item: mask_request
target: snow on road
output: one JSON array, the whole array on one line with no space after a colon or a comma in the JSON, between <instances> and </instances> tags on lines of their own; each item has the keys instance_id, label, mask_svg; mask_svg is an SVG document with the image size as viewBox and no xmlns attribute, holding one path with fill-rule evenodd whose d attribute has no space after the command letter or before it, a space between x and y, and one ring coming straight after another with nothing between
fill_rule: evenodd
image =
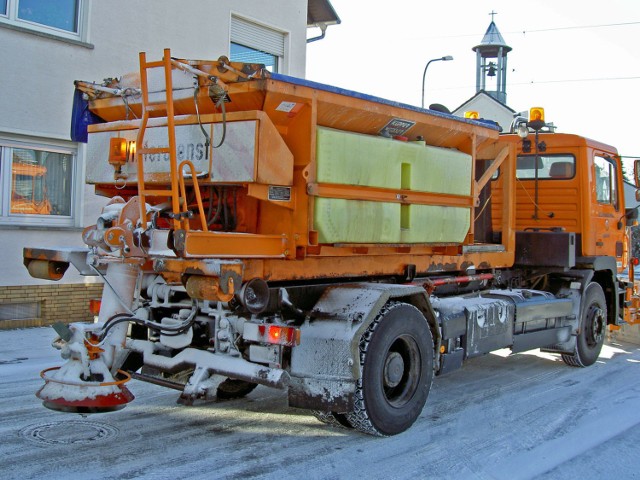
<instances>
[{"instance_id":1,"label":"snow on road","mask_svg":"<svg viewBox=\"0 0 640 480\"><path fill-rule=\"evenodd\" d=\"M121 411L84 417L45 410L33 393L42 385L38 371L61 363L58 353L48 345L55 334L51 328L0 331L0 474L3 479L150 478L154 479L285 478L323 479L362 478L408 479L425 478L450 479L561 479L640 478L640 347L629 344L607 343L597 364L584 370L568 367L557 357L536 351L508 356L502 352L469 361L462 370L436 379L425 410L409 431L391 438L376 438L323 425L304 411L288 407L285 392L259 387L243 399L224 402L199 402L193 408L176 405L177 392L132 380L129 385L137 400Z\"/></svg>"}]
</instances>

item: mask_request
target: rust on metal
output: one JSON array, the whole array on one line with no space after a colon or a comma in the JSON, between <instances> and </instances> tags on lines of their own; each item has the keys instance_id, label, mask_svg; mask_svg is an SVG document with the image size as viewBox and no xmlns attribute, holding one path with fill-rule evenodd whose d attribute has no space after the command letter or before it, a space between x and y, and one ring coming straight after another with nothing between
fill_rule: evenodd
<instances>
[{"instance_id":1,"label":"rust on metal","mask_svg":"<svg viewBox=\"0 0 640 480\"><path fill-rule=\"evenodd\" d=\"M185 286L188 294L192 298L203 300L228 302L235 296L235 283L233 275L228 275L225 282L219 277L215 277L191 275L186 279ZM225 292L223 291L223 283Z\"/></svg>"}]
</instances>

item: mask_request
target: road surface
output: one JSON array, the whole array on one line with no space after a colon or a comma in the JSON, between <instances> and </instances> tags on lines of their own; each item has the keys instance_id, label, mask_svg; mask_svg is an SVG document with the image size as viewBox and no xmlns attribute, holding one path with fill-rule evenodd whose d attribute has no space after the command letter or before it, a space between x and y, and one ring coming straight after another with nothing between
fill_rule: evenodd
<instances>
[{"instance_id":1,"label":"road surface","mask_svg":"<svg viewBox=\"0 0 640 480\"><path fill-rule=\"evenodd\" d=\"M587 369L568 368L558 357L534 351L510 356L504 351L469 361L462 370L436 379L423 414L410 430L391 438L376 438L324 425L304 411L288 407L285 392L259 387L243 399L224 402L197 403L193 408L176 405L177 392L133 380L129 385L137 400L119 412L86 416L53 412L43 408L34 393L40 386L39 370L62 363L56 351L48 346L55 334L51 328L0 331L0 473L3 479L149 478L154 479L292 478L317 479L533 479L640 479L640 346L608 341L597 364Z\"/></svg>"}]
</instances>

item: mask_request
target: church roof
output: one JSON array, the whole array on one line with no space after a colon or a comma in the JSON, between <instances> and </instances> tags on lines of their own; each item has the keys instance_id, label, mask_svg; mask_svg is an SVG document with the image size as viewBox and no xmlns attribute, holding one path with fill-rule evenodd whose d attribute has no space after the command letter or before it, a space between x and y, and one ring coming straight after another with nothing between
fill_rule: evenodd
<instances>
[{"instance_id":1,"label":"church roof","mask_svg":"<svg viewBox=\"0 0 640 480\"><path fill-rule=\"evenodd\" d=\"M497 56L499 49L502 48L502 54L504 55L513 49L507 45L493 20L491 22L480 44L472 48L473 52L478 51L484 56L493 57Z\"/></svg>"},{"instance_id":2,"label":"church roof","mask_svg":"<svg viewBox=\"0 0 640 480\"><path fill-rule=\"evenodd\" d=\"M503 109L511 114L515 114L517 112L504 103L498 100L489 93L483 90L480 90L474 95L465 101L459 106L453 110L454 115L463 112L470 103L474 100L480 97L485 98L489 101L498 105Z\"/></svg>"}]
</instances>

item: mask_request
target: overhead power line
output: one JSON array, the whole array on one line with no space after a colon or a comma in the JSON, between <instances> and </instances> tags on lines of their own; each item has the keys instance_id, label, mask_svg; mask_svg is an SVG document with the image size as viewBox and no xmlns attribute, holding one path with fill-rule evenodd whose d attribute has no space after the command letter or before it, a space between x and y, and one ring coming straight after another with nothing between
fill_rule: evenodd
<instances>
[{"instance_id":1,"label":"overhead power line","mask_svg":"<svg viewBox=\"0 0 640 480\"><path fill-rule=\"evenodd\" d=\"M525 35L528 33L540 33L544 32L568 30L597 28L614 27L624 26L639 25L640 21L635 21L633 22L627 22L591 25L557 27L541 29L535 29L516 31L510 31L505 34L521 34ZM453 38L474 37L478 37L483 35L483 33L475 33L471 34L466 34L450 35L427 37L421 37L419 38L428 39Z\"/></svg>"},{"instance_id":2,"label":"overhead power line","mask_svg":"<svg viewBox=\"0 0 640 480\"><path fill-rule=\"evenodd\" d=\"M573 26L559 27L543 29L537 29L518 31L506 32L509 33L523 33L521 34L543 32L563 30L580 29L598 28L609 27L624 26L635 25L640 24L640 22L624 22L622 23L600 24L595 25Z\"/></svg>"},{"instance_id":3,"label":"overhead power line","mask_svg":"<svg viewBox=\"0 0 640 480\"><path fill-rule=\"evenodd\" d=\"M528 85L532 84L553 83L561 83L584 82L614 81L617 80L633 80L640 79L640 76L630 76L628 77L609 77L593 78L571 79L545 80L532 80L528 82L509 83L509 85Z\"/></svg>"},{"instance_id":4,"label":"overhead power line","mask_svg":"<svg viewBox=\"0 0 640 480\"><path fill-rule=\"evenodd\" d=\"M519 82L508 82L508 86L534 85L537 84L560 83L589 82L615 81L624 80L640 80L640 76L628 76L626 77L611 77L589 78L568 79L548 80L534 80ZM474 88L474 85L459 85L461 86L437 87L433 87L432 91L456 90Z\"/></svg>"}]
</instances>

